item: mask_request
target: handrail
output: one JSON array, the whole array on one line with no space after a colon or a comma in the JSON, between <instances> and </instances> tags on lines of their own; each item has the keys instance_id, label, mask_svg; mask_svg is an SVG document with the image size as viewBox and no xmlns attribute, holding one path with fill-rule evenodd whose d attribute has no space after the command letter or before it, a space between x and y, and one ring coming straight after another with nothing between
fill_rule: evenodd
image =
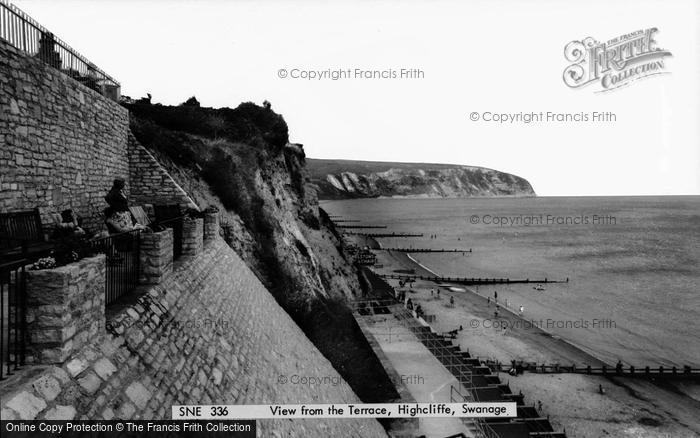
<instances>
[{"instance_id":1,"label":"handrail","mask_svg":"<svg viewBox=\"0 0 700 438\"><path fill-rule=\"evenodd\" d=\"M25 270L26 259L12 261L0 265L0 380L3 380L5 375L11 375L13 370L17 370L25 364L26 356L27 328L26 310L27 306Z\"/></svg>"},{"instance_id":2,"label":"handrail","mask_svg":"<svg viewBox=\"0 0 700 438\"><path fill-rule=\"evenodd\" d=\"M64 73L99 93L116 101L119 97L120 83L100 69L94 64L23 11L6 0L0 0L0 37L13 46L32 56L36 57L46 64Z\"/></svg>"}]
</instances>

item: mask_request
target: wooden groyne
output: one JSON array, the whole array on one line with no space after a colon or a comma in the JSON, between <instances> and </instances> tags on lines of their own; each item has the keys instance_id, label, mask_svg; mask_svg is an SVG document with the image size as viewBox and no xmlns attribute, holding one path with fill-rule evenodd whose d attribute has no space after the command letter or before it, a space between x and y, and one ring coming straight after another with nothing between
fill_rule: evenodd
<instances>
[{"instance_id":1,"label":"wooden groyne","mask_svg":"<svg viewBox=\"0 0 700 438\"><path fill-rule=\"evenodd\" d=\"M382 278L388 279L409 280L421 280L437 282L448 282L469 285L505 284L541 284L564 283L568 283L569 279L564 280L540 279L520 279L498 278L478 278L456 277L430 276L418 275L377 274Z\"/></svg>"},{"instance_id":2,"label":"wooden groyne","mask_svg":"<svg viewBox=\"0 0 700 438\"><path fill-rule=\"evenodd\" d=\"M471 253L473 249L442 249L420 248L381 248L381 250L411 253Z\"/></svg>"},{"instance_id":3,"label":"wooden groyne","mask_svg":"<svg viewBox=\"0 0 700 438\"><path fill-rule=\"evenodd\" d=\"M648 366L637 367L633 366L625 366L619 365L614 367L604 366L599 367L555 364L538 364L530 362L518 361L512 361L509 363L487 360L482 363L489 367L492 371L511 372L511 370L542 374L554 374L567 373L617 377L647 378L652 379L660 378L675 379L700 380L700 368L693 368L689 366L680 367Z\"/></svg>"},{"instance_id":4,"label":"wooden groyne","mask_svg":"<svg viewBox=\"0 0 700 438\"><path fill-rule=\"evenodd\" d=\"M336 225L336 228L347 229L385 229L388 227L385 225Z\"/></svg>"},{"instance_id":5,"label":"wooden groyne","mask_svg":"<svg viewBox=\"0 0 700 438\"><path fill-rule=\"evenodd\" d=\"M345 234L352 235L360 235L368 237L376 238L387 237L401 237L399 238L408 237L423 237L422 233L417 234L415 233L372 233L352 232L348 232Z\"/></svg>"},{"instance_id":6,"label":"wooden groyne","mask_svg":"<svg viewBox=\"0 0 700 438\"><path fill-rule=\"evenodd\" d=\"M342 223L354 223L361 222L360 220L342 219L338 220L333 220L333 222L337 224Z\"/></svg>"}]
</instances>

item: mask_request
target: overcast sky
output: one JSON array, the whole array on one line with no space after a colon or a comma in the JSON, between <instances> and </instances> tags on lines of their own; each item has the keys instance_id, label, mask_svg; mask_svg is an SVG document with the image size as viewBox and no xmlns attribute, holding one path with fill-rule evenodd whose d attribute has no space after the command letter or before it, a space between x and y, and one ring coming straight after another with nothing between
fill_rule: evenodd
<instances>
[{"instance_id":1,"label":"overcast sky","mask_svg":"<svg viewBox=\"0 0 700 438\"><path fill-rule=\"evenodd\" d=\"M450 163L485 166L527 177L539 195L615 195L700 194L700 1L478 1L358 1L336 2L308 1L52 1L18 0L13 2L122 83L122 93L136 98L151 92L154 102L177 105L194 94L204 106L237 106L240 102L269 100L289 124L291 141L303 143L308 156L318 158ZM563 84L564 46L571 41L591 36L600 41L649 27L657 27L656 43L674 55L664 61L669 74L650 77L613 92L595 93L593 88L571 89ZM497 124L470 120L470 112L506 113L551 111L557 113L614 112L618 121L605 123ZM279 77L279 71L349 69L372 70L418 68L424 72L423 79L393 79L305 80Z\"/></svg>"}]
</instances>

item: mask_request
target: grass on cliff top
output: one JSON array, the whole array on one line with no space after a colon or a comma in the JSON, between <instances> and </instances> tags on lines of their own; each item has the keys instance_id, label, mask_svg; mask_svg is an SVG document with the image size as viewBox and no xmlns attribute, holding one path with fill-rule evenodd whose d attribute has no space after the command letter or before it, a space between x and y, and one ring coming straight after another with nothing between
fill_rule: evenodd
<instances>
[{"instance_id":1,"label":"grass on cliff top","mask_svg":"<svg viewBox=\"0 0 700 438\"><path fill-rule=\"evenodd\" d=\"M137 118L148 120L168 130L185 133L212 139L225 139L234 143L244 143L254 147L270 149L275 152L281 151L288 142L288 127L282 116L274 112L269 105L262 107L250 102L241 103L237 108L222 108L216 109L190 105L168 106L142 102L123 105Z\"/></svg>"}]
</instances>

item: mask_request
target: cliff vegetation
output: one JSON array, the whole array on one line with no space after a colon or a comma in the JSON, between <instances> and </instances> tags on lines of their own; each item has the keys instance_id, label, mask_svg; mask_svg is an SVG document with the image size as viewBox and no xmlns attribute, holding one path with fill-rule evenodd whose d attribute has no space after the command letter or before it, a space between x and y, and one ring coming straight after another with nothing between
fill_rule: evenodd
<instances>
[{"instance_id":1,"label":"cliff vegetation","mask_svg":"<svg viewBox=\"0 0 700 438\"><path fill-rule=\"evenodd\" d=\"M389 401L398 397L387 375L356 324L346 301L362 293L356 269L345 257L333 225L318 206L315 190L309 185L303 146L288 143L288 128L282 116L275 113L268 102L261 106L248 102L233 108L214 109L201 107L191 100L179 106L168 106L139 102L125 105L130 111L130 127L136 139L150 151L200 207L219 206L226 242L242 257L280 304L365 402Z\"/></svg>"}]
</instances>

